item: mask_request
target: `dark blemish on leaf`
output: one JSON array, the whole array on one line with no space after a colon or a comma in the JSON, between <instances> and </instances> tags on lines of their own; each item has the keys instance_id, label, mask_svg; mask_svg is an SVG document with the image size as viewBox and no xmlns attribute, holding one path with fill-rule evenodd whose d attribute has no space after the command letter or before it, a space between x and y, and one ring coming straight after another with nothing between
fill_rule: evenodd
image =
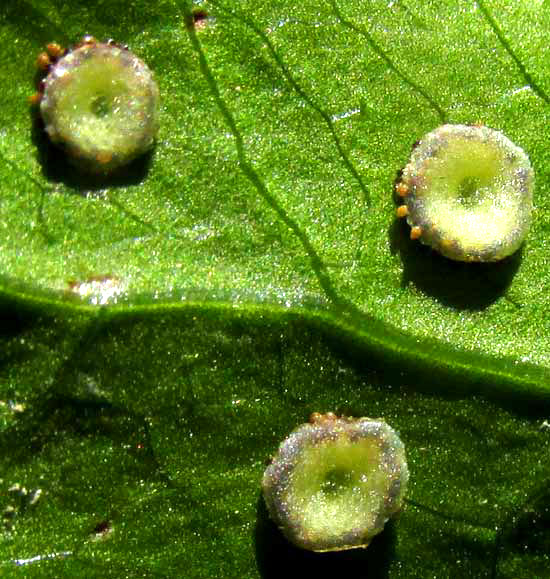
<instances>
[{"instance_id":1,"label":"dark blemish on leaf","mask_svg":"<svg viewBox=\"0 0 550 579\"><path fill-rule=\"evenodd\" d=\"M105 519L96 524L92 531L90 539L92 542L103 541L107 539L113 534L114 528L110 520Z\"/></svg>"},{"instance_id":2,"label":"dark blemish on leaf","mask_svg":"<svg viewBox=\"0 0 550 579\"><path fill-rule=\"evenodd\" d=\"M102 533L109 529L111 526L109 521L108 520L104 520L99 523L94 527L93 532L96 533Z\"/></svg>"},{"instance_id":3,"label":"dark blemish on leaf","mask_svg":"<svg viewBox=\"0 0 550 579\"><path fill-rule=\"evenodd\" d=\"M187 17L186 25L192 28L198 29L202 29L206 27L208 23L209 16L206 10L196 8L198 9L193 10L190 16Z\"/></svg>"}]
</instances>

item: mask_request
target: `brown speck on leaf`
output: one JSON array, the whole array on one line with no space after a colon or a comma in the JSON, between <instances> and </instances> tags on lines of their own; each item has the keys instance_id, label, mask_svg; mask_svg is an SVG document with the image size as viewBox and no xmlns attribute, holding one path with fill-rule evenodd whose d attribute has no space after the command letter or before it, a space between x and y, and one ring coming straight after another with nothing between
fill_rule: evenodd
<instances>
[{"instance_id":1,"label":"brown speck on leaf","mask_svg":"<svg viewBox=\"0 0 550 579\"><path fill-rule=\"evenodd\" d=\"M110 522L107 520L103 520L94 527L93 532L97 534L98 533L102 533L111 528Z\"/></svg>"},{"instance_id":2,"label":"brown speck on leaf","mask_svg":"<svg viewBox=\"0 0 550 579\"><path fill-rule=\"evenodd\" d=\"M99 541L107 539L113 532L113 528L112 523L108 520L103 520L97 523L92 531L91 535L92 537L92 541Z\"/></svg>"},{"instance_id":3,"label":"brown speck on leaf","mask_svg":"<svg viewBox=\"0 0 550 579\"><path fill-rule=\"evenodd\" d=\"M207 27L208 18L208 14L206 10L202 9L196 9L192 11L192 12L186 24L190 27L197 29L201 29Z\"/></svg>"}]
</instances>

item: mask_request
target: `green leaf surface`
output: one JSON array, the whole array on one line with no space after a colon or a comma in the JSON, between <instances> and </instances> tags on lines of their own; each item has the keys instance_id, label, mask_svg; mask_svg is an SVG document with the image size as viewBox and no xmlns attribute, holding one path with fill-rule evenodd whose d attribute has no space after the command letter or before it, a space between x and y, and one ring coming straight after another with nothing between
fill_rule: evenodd
<instances>
[{"instance_id":1,"label":"green leaf surface","mask_svg":"<svg viewBox=\"0 0 550 579\"><path fill-rule=\"evenodd\" d=\"M0 118L0 305L3 317L0 333L0 575L10 577L278 577L295 573L328 577L338 571L368 577L544 577L550 564L549 425L550 392L547 245L547 136L550 84L547 73L550 6L547 1L410 2L209 2L192 6L182 2L17 0L0 6L0 39L4 48L4 95ZM287 544L267 516L258 485L266 462L280 441L313 411L385 418L402 435L412 475L406 510L365 551L320 555L300 551ZM529 154L536 173L534 225L520 253L498 264L456 264L409 240L407 226L394 220L393 184L415 141L443 122L485 124L503 132ZM154 154L133 164L124 174L104 181L83 176L46 140L25 99L33 92L36 56L52 39L69 46L85 33L126 43L153 69L162 95L161 128Z\"/></svg>"}]
</instances>

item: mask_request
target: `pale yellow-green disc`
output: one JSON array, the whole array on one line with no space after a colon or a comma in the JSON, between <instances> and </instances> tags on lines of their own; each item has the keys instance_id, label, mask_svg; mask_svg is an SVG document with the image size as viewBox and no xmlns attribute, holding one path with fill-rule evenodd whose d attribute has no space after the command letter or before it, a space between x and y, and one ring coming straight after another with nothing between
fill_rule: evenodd
<instances>
[{"instance_id":1,"label":"pale yellow-green disc","mask_svg":"<svg viewBox=\"0 0 550 579\"><path fill-rule=\"evenodd\" d=\"M272 518L291 542L302 548L317 551L327 551L366 547L374 536L382 531L386 522L402 508L408 477L404 446L395 431L383 421L366 418L354 419L336 417L298 426L281 445L272 463L265 471L262 485L265 501Z\"/></svg>"},{"instance_id":2,"label":"pale yellow-green disc","mask_svg":"<svg viewBox=\"0 0 550 579\"><path fill-rule=\"evenodd\" d=\"M52 141L63 146L72 160L86 171L106 174L128 163L152 147L158 128L158 88L148 67L130 51L116 45L100 43L88 43L71 51L55 64L45 80L45 87L40 109L45 125L45 129Z\"/></svg>"},{"instance_id":3,"label":"pale yellow-green disc","mask_svg":"<svg viewBox=\"0 0 550 579\"><path fill-rule=\"evenodd\" d=\"M533 203L534 173L528 158L524 151L499 132L483 126L443 125L424 136L412 152L411 158L403 173L403 181L409 190L406 199L409 226L422 228L420 240L449 258L462 261L498 261L517 251L523 242L530 226Z\"/></svg>"}]
</instances>

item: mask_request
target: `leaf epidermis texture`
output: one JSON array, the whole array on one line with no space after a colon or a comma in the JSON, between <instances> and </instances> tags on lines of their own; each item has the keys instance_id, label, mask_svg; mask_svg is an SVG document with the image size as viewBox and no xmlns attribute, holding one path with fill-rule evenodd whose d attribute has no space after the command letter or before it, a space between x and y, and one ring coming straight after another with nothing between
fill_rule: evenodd
<instances>
[{"instance_id":1,"label":"leaf epidermis texture","mask_svg":"<svg viewBox=\"0 0 550 579\"><path fill-rule=\"evenodd\" d=\"M322 572L347 566L398 577L454 569L461 575L533 577L547 569L546 426L548 382L547 255L548 82L546 77L548 14L546 2L438 2L296 3L208 2L205 26L188 29L190 6L168 2L59 3L31 0L0 7L5 85L0 134L1 272L5 312L19 312L4 332L0 420L4 460L2 498L18 512L0 548L3 573L19 573L14 561L51 553L72 553L21 566L26 576L120 575L138 570L166 576L187 567L197 576L272 576L288 566ZM330 410L357 415L380 415L398 429L410 453L411 496L401 519L364 552L347 557L313 559L287 546L269 524L258 494L263 463L281 438L313 410ZM499 265L475 267L453 264L407 241L406 231L394 223L393 184L416 139L444 122L484 124L500 130L529 154L537 179L533 225L521 254ZM163 98L158 144L149 162L110 182L88 181L73 173L35 127L25 102L32 91L35 55L52 39L67 47L86 32L125 43L153 69ZM7 490L16 483L44 493L35 506L16 503ZM83 308L69 298L73 287L93 304L121 302L119 309ZM105 540L93 541L96 528L114 528ZM522 410L507 407L508 398L522 401Z\"/></svg>"},{"instance_id":2,"label":"leaf epidermis texture","mask_svg":"<svg viewBox=\"0 0 550 579\"><path fill-rule=\"evenodd\" d=\"M370 2L368 8L328 2L321 10L305 2L298 7L210 4L208 25L190 30L183 10L166 2L154 5L137 2L117 29L102 3L93 9L26 7L37 19L40 34L23 23L8 6L3 11L2 40L8 51L5 75L14 81L7 87L4 128L1 136L3 217L2 270L6 288L23 284L32 291L66 292L70 284L108 275L120 282L117 290L91 303L137 299L143 295L170 301L194 295L214 299L300 305L311 300L331 305L342 301L416 337L434 337L463 348L540 363L548 361L545 349L534 346L546 326L540 286L545 278L545 140L547 99L542 77L536 74L546 48L531 52L511 39L546 14L543 7L479 4L457 10L453 2L409 7L399 3ZM398 169L405 165L413 142L442 122L481 122L502 131L529 153L538 178L533 227L521 254L496 267L460 267L408 243L404 230L393 222L392 188ZM35 55L48 37L65 45L82 35L82 22L89 22L97 37L114 36L126 43L154 70L163 98L159 143L149 163L115 182L91 182L74 174L39 136L29 139L29 116L22 99L30 92Z\"/></svg>"}]
</instances>

